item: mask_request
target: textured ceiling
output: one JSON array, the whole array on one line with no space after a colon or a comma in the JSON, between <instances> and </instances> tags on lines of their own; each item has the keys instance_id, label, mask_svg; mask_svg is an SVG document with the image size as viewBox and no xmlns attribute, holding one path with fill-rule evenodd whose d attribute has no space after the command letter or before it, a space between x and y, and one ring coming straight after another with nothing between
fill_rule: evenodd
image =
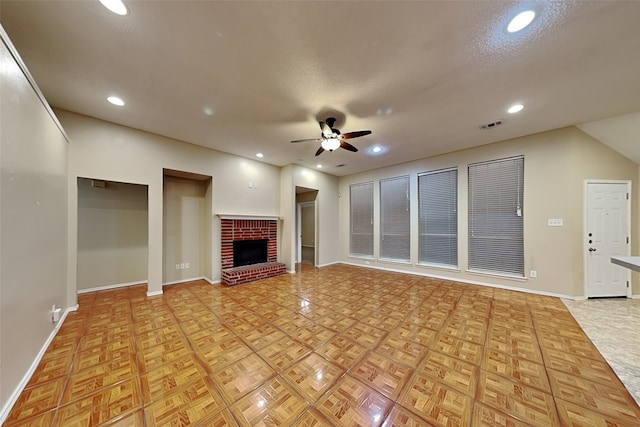
<instances>
[{"instance_id":1,"label":"textured ceiling","mask_svg":"<svg viewBox=\"0 0 640 427\"><path fill-rule=\"evenodd\" d=\"M97 1L0 1L0 21L52 106L254 159L256 151L264 153L263 162L280 166L295 163L312 167L321 162L327 174L344 175L566 126L584 124L621 115L635 120L640 109L640 1L602 1L522 2L490 1L358 2L126 1L130 14L115 16ZM321 136L317 120L333 115L342 132L370 129L374 134L349 141L361 150L357 154L342 150L315 157L317 143L290 144L291 140ZM510 18L527 4L539 11L536 21L522 32L509 36L504 29ZM120 109L105 102L105 98L115 93L128 103ZM505 110L516 101L525 104L524 111L510 116ZM503 126L481 131L479 125L501 119ZM384 151L376 156L368 150L378 143ZM606 143L609 131L597 136Z\"/></svg>"}]
</instances>

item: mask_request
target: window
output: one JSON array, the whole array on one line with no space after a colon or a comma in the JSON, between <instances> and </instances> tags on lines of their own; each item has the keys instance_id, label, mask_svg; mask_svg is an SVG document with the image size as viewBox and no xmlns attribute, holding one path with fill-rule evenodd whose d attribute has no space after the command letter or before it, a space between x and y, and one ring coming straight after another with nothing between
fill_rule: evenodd
<instances>
[{"instance_id":1,"label":"window","mask_svg":"<svg viewBox=\"0 0 640 427\"><path fill-rule=\"evenodd\" d=\"M419 208L419 263L434 264L457 267L458 263L457 214L457 169L451 169L425 173L418 176Z\"/></svg>"},{"instance_id":2,"label":"window","mask_svg":"<svg viewBox=\"0 0 640 427\"><path fill-rule=\"evenodd\" d=\"M469 269L485 271L524 277L523 222L523 183L524 157L511 158L469 165Z\"/></svg>"},{"instance_id":3,"label":"window","mask_svg":"<svg viewBox=\"0 0 640 427\"><path fill-rule=\"evenodd\" d=\"M350 224L351 229L350 234L350 254L356 256L364 256L373 257L373 182L355 184L350 186L350 207L351 211Z\"/></svg>"},{"instance_id":4,"label":"window","mask_svg":"<svg viewBox=\"0 0 640 427\"><path fill-rule=\"evenodd\" d=\"M380 180L381 237L381 258L402 261L410 261L410 211L409 188L409 176Z\"/></svg>"}]
</instances>

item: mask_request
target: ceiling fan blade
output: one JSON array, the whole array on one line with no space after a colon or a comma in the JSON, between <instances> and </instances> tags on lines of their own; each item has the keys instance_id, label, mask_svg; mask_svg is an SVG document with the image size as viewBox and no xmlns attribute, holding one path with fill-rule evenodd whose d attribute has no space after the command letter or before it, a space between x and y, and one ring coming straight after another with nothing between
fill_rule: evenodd
<instances>
[{"instance_id":1,"label":"ceiling fan blade","mask_svg":"<svg viewBox=\"0 0 640 427\"><path fill-rule=\"evenodd\" d=\"M313 138L309 139L304 139L291 141L291 143L311 142L320 142L323 140L320 138Z\"/></svg>"},{"instance_id":2,"label":"ceiling fan blade","mask_svg":"<svg viewBox=\"0 0 640 427\"><path fill-rule=\"evenodd\" d=\"M350 144L345 141L341 141L340 146L340 147L349 151L356 152L359 150L354 146Z\"/></svg>"},{"instance_id":3,"label":"ceiling fan blade","mask_svg":"<svg viewBox=\"0 0 640 427\"><path fill-rule=\"evenodd\" d=\"M326 137L332 135L333 132L331 128L327 123L320 121L319 123L322 133L322 135Z\"/></svg>"},{"instance_id":4,"label":"ceiling fan blade","mask_svg":"<svg viewBox=\"0 0 640 427\"><path fill-rule=\"evenodd\" d=\"M348 139L355 138L371 134L373 132L369 130L364 130L362 131L348 132L343 134L343 139Z\"/></svg>"},{"instance_id":5,"label":"ceiling fan blade","mask_svg":"<svg viewBox=\"0 0 640 427\"><path fill-rule=\"evenodd\" d=\"M325 151L323 147L322 146L320 147L319 148L315 154L315 156L319 156L321 154Z\"/></svg>"}]
</instances>

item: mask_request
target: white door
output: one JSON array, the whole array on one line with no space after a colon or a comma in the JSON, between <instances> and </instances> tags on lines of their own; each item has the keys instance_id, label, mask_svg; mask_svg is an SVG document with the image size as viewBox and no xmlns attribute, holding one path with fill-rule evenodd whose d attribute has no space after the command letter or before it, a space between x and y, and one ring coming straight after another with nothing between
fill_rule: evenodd
<instances>
[{"instance_id":1,"label":"white door","mask_svg":"<svg viewBox=\"0 0 640 427\"><path fill-rule=\"evenodd\" d=\"M587 183L586 241L585 248L587 252L586 261L587 297L623 297L628 295L629 270L611 263L610 256L629 256L630 252L629 233L629 185L625 183Z\"/></svg>"}]
</instances>

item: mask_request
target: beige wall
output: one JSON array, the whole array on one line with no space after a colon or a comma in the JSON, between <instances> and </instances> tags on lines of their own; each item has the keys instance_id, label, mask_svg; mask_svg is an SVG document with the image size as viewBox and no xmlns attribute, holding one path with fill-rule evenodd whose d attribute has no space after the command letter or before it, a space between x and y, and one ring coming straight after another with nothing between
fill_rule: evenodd
<instances>
[{"instance_id":1,"label":"beige wall","mask_svg":"<svg viewBox=\"0 0 640 427\"><path fill-rule=\"evenodd\" d=\"M77 284L78 291L118 285L145 282L147 278L148 228L147 187L143 185L128 184L113 182L105 182L105 188L92 186L92 180L88 178L78 178Z\"/></svg>"},{"instance_id":2,"label":"beige wall","mask_svg":"<svg viewBox=\"0 0 640 427\"><path fill-rule=\"evenodd\" d=\"M374 261L349 256L349 222L340 222L340 258L345 262L467 281L567 296L584 296L583 251L583 187L585 179L630 180L637 197L638 165L573 127L543 133L376 170L341 178L339 184L340 192L347 197L340 197L340 218L349 218L349 185L374 180ZM446 269L417 265L417 243L412 241L412 263L393 263L379 260L379 179L409 174L411 178L412 235L417 237L417 173L451 167L458 167L458 199L459 269ZM468 185L467 166L471 163L515 156L525 155L524 208L525 271L537 270L537 278L509 278L467 271L468 260L467 225ZM638 203L632 208L632 236L638 236ZM548 218L564 218L564 227L547 227ZM638 253L637 237L633 241L631 254ZM635 281L634 294L640 293L640 284Z\"/></svg>"},{"instance_id":3,"label":"beige wall","mask_svg":"<svg viewBox=\"0 0 640 427\"><path fill-rule=\"evenodd\" d=\"M316 170L296 165L292 165L292 191L295 191L295 186L318 190L315 201L316 205L316 221L318 233L316 235L316 262L319 267L337 262L339 261L338 230L339 219L338 216L338 203L339 199L338 188L338 178ZM295 232L292 233L293 239L293 243L295 246ZM295 220L293 224L295 231ZM295 254L295 250L291 253Z\"/></svg>"},{"instance_id":4,"label":"beige wall","mask_svg":"<svg viewBox=\"0 0 640 427\"><path fill-rule=\"evenodd\" d=\"M193 173L212 177L212 212L210 216L212 241L211 255L213 264L210 280L220 280L219 218L214 214L230 214L278 216L280 191L280 168L164 137L57 109L57 114L70 137L68 186L69 192L70 262L70 271L75 271L76 262L77 200L77 189L75 183L77 177L91 177L105 180L148 185L148 251L147 272L149 293L161 293L163 270L163 168ZM76 289L75 272L70 278L71 288ZM260 182L259 188L249 188L249 182Z\"/></svg>"},{"instance_id":5,"label":"beige wall","mask_svg":"<svg viewBox=\"0 0 640 427\"><path fill-rule=\"evenodd\" d=\"M164 177L164 213L163 217L164 227L163 245L164 249L164 262L163 283L169 283L187 280L187 279L206 277L206 247L212 244L206 233L206 208L208 181L200 181L169 176ZM181 265L186 263L190 266L183 269L176 268L176 264Z\"/></svg>"},{"instance_id":6,"label":"beige wall","mask_svg":"<svg viewBox=\"0 0 640 427\"><path fill-rule=\"evenodd\" d=\"M0 173L2 178L0 184L0 294L0 425L11 402L34 361L54 330L55 325L51 319L52 304L65 310L67 287L67 196L66 181L68 145L63 132L58 127L55 120L36 93L12 54L13 47L0 26Z\"/></svg>"}]
</instances>

